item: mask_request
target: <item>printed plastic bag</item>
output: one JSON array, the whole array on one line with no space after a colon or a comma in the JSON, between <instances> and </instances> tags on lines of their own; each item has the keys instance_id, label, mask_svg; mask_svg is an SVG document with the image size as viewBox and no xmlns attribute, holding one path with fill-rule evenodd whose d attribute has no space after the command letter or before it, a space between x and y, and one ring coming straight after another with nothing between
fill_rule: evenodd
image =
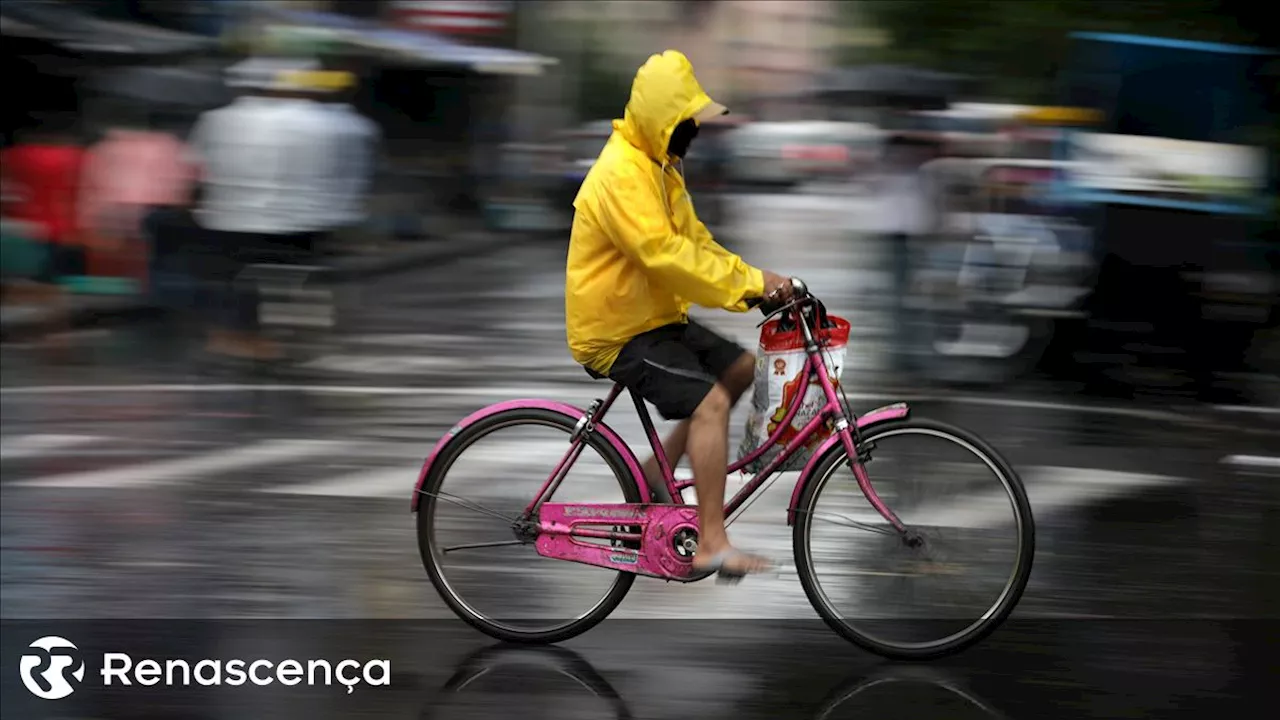
<instances>
[{"instance_id":1,"label":"printed plastic bag","mask_svg":"<svg viewBox=\"0 0 1280 720\"><path fill-rule=\"evenodd\" d=\"M739 459L744 458L769 439L783 421L797 394L803 391L805 399L789 425L759 459L747 466L747 470L757 472L771 461L825 405L826 399L816 375L803 387L806 358L803 334L797 322L785 316L768 321L762 328L755 371L754 391L744 439L739 450ZM823 354L829 374L838 389L851 327L845 319L824 314L825 321L818 337L823 344ZM809 458L812 452L830 433L824 428L818 432L780 469L784 471L799 469Z\"/></svg>"}]
</instances>

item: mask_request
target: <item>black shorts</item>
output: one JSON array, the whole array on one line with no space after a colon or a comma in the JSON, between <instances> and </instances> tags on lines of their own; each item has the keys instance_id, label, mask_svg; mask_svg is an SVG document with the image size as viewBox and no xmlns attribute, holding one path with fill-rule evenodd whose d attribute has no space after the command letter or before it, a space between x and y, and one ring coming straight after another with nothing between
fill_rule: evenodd
<instances>
[{"instance_id":1,"label":"black shorts","mask_svg":"<svg viewBox=\"0 0 1280 720\"><path fill-rule=\"evenodd\" d=\"M623 348L608 373L609 378L635 391L654 406L665 420L681 420L689 418L725 372L747 352L743 347L692 321L687 324L671 324L646 332L631 339Z\"/></svg>"}]
</instances>

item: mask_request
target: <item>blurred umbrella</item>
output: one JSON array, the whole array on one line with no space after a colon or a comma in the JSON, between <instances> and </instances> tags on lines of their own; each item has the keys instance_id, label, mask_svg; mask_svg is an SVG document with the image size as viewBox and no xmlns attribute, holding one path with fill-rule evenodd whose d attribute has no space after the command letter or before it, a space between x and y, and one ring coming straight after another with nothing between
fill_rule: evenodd
<instances>
[{"instance_id":1,"label":"blurred umbrella","mask_svg":"<svg viewBox=\"0 0 1280 720\"><path fill-rule=\"evenodd\" d=\"M903 66L877 65L852 68L843 68L832 71L821 80L817 88L817 94L826 100L856 105L921 110L946 109L952 99L962 92L971 80L964 76Z\"/></svg>"},{"instance_id":2,"label":"blurred umbrella","mask_svg":"<svg viewBox=\"0 0 1280 720\"><path fill-rule=\"evenodd\" d=\"M154 67L130 67L110 70L97 77L92 84L94 90L105 95L133 100L150 104L193 109L218 107L230 101L231 93L218 73L188 68Z\"/></svg>"}]
</instances>

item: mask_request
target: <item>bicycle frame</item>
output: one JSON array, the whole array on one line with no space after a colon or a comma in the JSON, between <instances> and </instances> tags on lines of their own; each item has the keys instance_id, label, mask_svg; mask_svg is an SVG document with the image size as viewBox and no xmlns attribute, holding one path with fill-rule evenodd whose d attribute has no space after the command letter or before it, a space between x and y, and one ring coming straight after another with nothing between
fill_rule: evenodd
<instances>
[{"instance_id":1,"label":"bicycle frame","mask_svg":"<svg viewBox=\"0 0 1280 720\"><path fill-rule=\"evenodd\" d=\"M851 423L828 372L823 356L822 345L814 336L808 319L797 311L798 323L803 330L807 358L803 371L807 387L815 381L822 387L827 403L782 450L725 504L726 525L731 523L753 502L759 490L776 480L776 473L829 422L833 426L834 434L814 452L797 485L788 514L789 521L793 519L794 509L805 480L815 464L838 441L849 457L860 490L877 512L899 532L906 532L903 524L877 495L864 468L859 446L859 428L864 425L906 415L905 406L884 408L867 415L865 423L856 418ZM541 505L549 501L583 450L586 435L599 425L624 388L616 382L606 399L596 403L579 422L572 438L570 448L525 511L524 517L533 518ZM645 402L635 391L629 391L674 505L685 505L680 491L692 485L692 481L678 482ZM758 460L772 448L791 424L807 393L797 393L783 421L769 438L748 455L728 466L726 474L737 472ZM636 542L637 533L623 531L589 530L584 528L573 533L586 537ZM640 474L635 480L647 490L646 479ZM881 417L886 412L891 418Z\"/></svg>"}]
</instances>

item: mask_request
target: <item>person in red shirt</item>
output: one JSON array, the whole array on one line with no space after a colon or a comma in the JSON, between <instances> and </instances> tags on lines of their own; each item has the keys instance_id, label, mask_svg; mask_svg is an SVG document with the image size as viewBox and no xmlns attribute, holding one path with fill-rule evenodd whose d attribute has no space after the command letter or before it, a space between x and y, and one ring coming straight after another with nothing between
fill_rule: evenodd
<instances>
[{"instance_id":1,"label":"person in red shirt","mask_svg":"<svg viewBox=\"0 0 1280 720\"><path fill-rule=\"evenodd\" d=\"M61 276L83 273L84 254L78 226L77 199L85 150L70 131L72 120L63 116L51 116L0 156L0 168L5 186L4 216L37 227L42 240L49 245L49 261L46 265L43 279L52 282Z\"/></svg>"},{"instance_id":2,"label":"person in red shirt","mask_svg":"<svg viewBox=\"0 0 1280 720\"><path fill-rule=\"evenodd\" d=\"M44 262L35 279L42 287L31 295L33 299L65 311L64 295L58 287L60 278L85 274L85 253L78 227L77 200L84 149L73 133L75 117L57 114L40 118L37 126L0 155L0 174L4 187L4 216L32 228L35 237L45 245Z\"/></svg>"}]
</instances>

